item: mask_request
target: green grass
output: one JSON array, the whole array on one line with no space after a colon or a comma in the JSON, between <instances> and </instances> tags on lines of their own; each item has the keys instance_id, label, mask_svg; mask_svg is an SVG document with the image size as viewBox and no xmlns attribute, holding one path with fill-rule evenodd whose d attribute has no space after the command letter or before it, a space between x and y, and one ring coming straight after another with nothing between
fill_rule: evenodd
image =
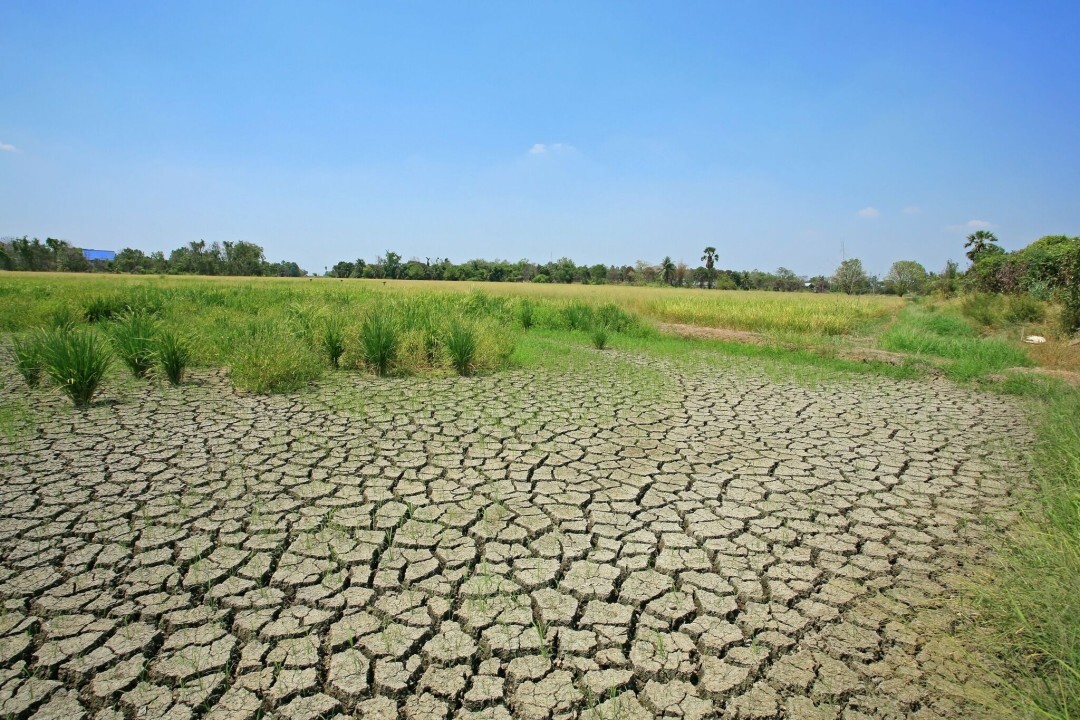
<instances>
[{"instance_id":1,"label":"green grass","mask_svg":"<svg viewBox=\"0 0 1080 720\"><path fill-rule=\"evenodd\" d=\"M476 328L458 321L452 324L447 334L445 344L446 350L450 357L453 366L459 375L465 376L470 374L473 368L478 349L478 342Z\"/></svg>"},{"instance_id":2,"label":"green grass","mask_svg":"<svg viewBox=\"0 0 1080 720\"><path fill-rule=\"evenodd\" d=\"M374 312L365 319L360 330L360 354L365 365L378 376L387 375L396 357L398 348L398 334L394 321L383 312Z\"/></svg>"},{"instance_id":3,"label":"green grass","mask_svg":"<svg viewBox=\"0 0 1080 720\"><path fill-rule=\"evenodd\" d=\"M902 312L894 325L879 337L879 345L889 351L906 353L921 357L945 360L942 366L947 375L954 380L973 380L1007 368L1029 366L1031 362L1023 348L1014 343L998 337L982 337L970 323L961 318L911 304Z\"/></svg>"},{"instance_id":4,"label":"green grass","mask_svg":"<svg viewBox=\"0 0 1080 720\"><path fill-rule=\"evenodd\" d=\"M317 353L296 334L290 331L287 324L279 322L253 322L247 326L246 341L236 344L228 363L230 377L237 388L256 393L281 393L299 390L320 377L324 367Z\"/></svg>"},{"instance_id":5,"label":"green grass","mask_svg":"<svg viewBox=\"0 0 1080 720\"><path fill-rule=\"evenodd\" d=\"M1038 492L1019 525L1013 527L993 575L986 578L977 595L977 604L991 633L981 638L987 652L1002 659L1005 669L1005 693L991 708L1001 715L1052 720L1075 720L1080 710L1080 391L1069 389L1055 381L1022 376L1008 385L1007 390L1029 396L1037 429L1037 444L1031 460Z\"/></svg>"},{"instance_id":6,"label":"green grass","mask_svg":"<svg viewBox=\"0 0 1080 720\"><path fill-rule=\"evenodd\" d=\"M134 376L140 378L145 377L154 366L157 341L157 326L152 317L142 312L132 312L124 316L109 328L109 335L115 350L121 360L131 371Z\"/></svg>"},{"instance_id":7,"label":"green grass","mask_svg":"<svg viewBox=\"0 0 1080 720\"><path fill-rule=\"evenodd\" d=\"M42 342L42 335L38 332L12 337L12 346L16 369L23 378L28 387L34 388L39 385L43 373L41 352Z\"/></svg>"},{"instance_id":8,"label":"green grass","mask_svg":"<svg viewBox=\"0 0 1080 720\"><path fill-rule=\"evenodd\" d=\"M108 344L95 332L88 329L57 329L43 334L41 349L42 367L55 385L68 396L76 407L81 408L88 406L109 369L112 359Z\"/></svg>"},{"instance_id":9,"label":"green grass","mask_svg":"<svg viewBox=\"0 0 1080 720\"><path fill-rule=\"evenodd\" d=\"M155 351L155 357L157 365L168 382L173 385L179 385L183 380L187 368L190 363L192 354L189 344L176 332L169 330L162 330L158 332Z\"/></svg>"}]
</instances>

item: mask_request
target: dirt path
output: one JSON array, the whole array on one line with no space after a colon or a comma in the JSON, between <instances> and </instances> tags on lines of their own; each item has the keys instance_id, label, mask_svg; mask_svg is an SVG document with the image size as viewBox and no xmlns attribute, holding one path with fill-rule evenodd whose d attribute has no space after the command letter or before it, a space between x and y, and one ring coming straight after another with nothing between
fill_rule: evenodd
<instances>
[{"instance_id":1,"label":"dirt path","mask_svg":"<svg viewBox=\"0 0 1080 720\"><path fill-rule=\"evenodd\" d=\"M352 375L315 396L266 398L236 395L216 376L178 391L137 387L133 396L77 414L59 408L34 438L0 445L0 710L3 717L108 718L174 718L254 718L260 710L288 720L348 714L366 718L557 718L561 717L888 718L967 717L955 690L972 676L947 635L957 620L945 601L957 576L985 553L982 517L1010 507L1010 484L992 469L1010 460L999 438L1005 427L1016 437L1018 412L1007 400L936 385L866 379L809 388L768 379L739 359L728 369L686 373L653 361L626 362L607 352L586 371L470 379L377 381Z\"/></svg>"}]
</instances>

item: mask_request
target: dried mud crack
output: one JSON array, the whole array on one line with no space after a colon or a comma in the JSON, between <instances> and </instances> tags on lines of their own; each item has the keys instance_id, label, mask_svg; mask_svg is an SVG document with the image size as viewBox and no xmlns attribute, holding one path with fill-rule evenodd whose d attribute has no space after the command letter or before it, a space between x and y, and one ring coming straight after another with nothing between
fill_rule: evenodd
<instances>
[{"instance_id":1,"label":"dried mud crack","mask_svg":"<svg viewBox=\"0 0 1080 720\"><path fill-rule=\"evenodd\" d=\"M373 380L349 375L309 395L267 398L235 394L216 374L177 391L143 386L81 414L56 406L30 437L0 442L0 716L7 718L490 718L926 718L967 716L961 687L979 678L949 634L958 620L947 602L961 576L988 551L985 518L1007 513L1023 471L1004 475L1016 446L1030 441L1011 402L947 385L860 378L804 386L767 377L746 360L719 371L598 353L589 370L434 380ZM9 373L5 392L22 393Z\"/></svg>"}]
</instances>

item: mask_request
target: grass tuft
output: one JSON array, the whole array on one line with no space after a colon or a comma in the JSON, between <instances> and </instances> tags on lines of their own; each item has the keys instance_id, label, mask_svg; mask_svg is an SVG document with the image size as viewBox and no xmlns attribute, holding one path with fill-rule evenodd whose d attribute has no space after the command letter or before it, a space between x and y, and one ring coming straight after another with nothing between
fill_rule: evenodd
<instances>
[{"instance_id":1,"label":"grass tuft","mask_svg":"<svg viewBox=\"0 0 1080 720\"><path fill-rule=\"evenodd\" d=\"M30 388L36 388L40 383L43 371L42 364L42 337L38 332L22 336L16 336L12 338L16 369Z\"/></svg>"},{"instance_id":2,"label":"grass tuft","mask_svg":"<svg viewBox=\"0 0 1080 720\"><path fill-rule=\"evenodd\" d=\"M80 408L88 406L111 365L112 356L107 345L96 332L88 330L76 329L72 330L60 329L46 332L43 336L41 351L43 368L52 380L72 401L75 406Z\"/></svg>"},{"instance_id":3,"label":"grass tuft","mask_svg":"<svg viewBox=\"0 0 1080 720\"><path fill-rule=\"evenodd\" d=\"M602 324L597 324L591 331L590 338L594 347L598 350L604 350L608 343L609 339L608 329Z\"/></svg>"},{"instance_id":4,"label":"grass tuft","mask_svg":"<svg viewBox=\"0 0 1080 720\"><path fill-rule=\"evenodd\" d=\"M156 350L156 360L165 378L173 385L181 384L192 355L190 347L186 341L174 332L167 330L160 330L157 335Z\"/></svg>"},{"instance_id":5,"label":"grass tuft","mask_svg":"<svg viewBox=\"0 0 1080 720\"><path fill-rule=\"evenodd\" d=\"M145 377L154 366L157 348L157 324L149 315L142 312L133 312L124 316L110 328L110 336L114 347L120 358L137 378Z\"/></svg>"},{"instance_id":6,"label":"grass tuft","mask_svg":"<svg viewBox=\"0 0 1080 720\"><path fill-rule=\"evenodd\" d=\"M462 376L469 375L473 368L478 349L478 342L476 329L472 326L460 321L455 321L451 326L446 337L445 346L455 370Z\"/></svg>"},{"instance_id":7,"label":"grass tuft","mask_svg":"<svg viewBox=\"0 0 1080 720\"><path fill-rule=\"evenodd\" d=\"M321 347L333 369L339 369L340 359L345 351L345 327L343 321L333 316L325 322L322 328L321 341Z\"/></svg>"},{"instance_id":8,"label":"grass tuft","mask_svg":"<svg viewBox=\"0 0 1080 720\"><path fill-rule=\"evenodd\" d=\"M387 374L395 359L398 345L398 332L392 320L385 312L375 311L368 316L363 323L360 330L360 350L364 364L377 375L382 376Z\"/></svg>"}]
</instances>

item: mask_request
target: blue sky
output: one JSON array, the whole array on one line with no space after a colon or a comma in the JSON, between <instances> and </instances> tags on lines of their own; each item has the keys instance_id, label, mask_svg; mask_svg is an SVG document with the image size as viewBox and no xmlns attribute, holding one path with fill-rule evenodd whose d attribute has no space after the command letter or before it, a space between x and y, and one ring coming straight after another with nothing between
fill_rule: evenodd
<instances>
[{"instance_id":1,"label":"blue sky","mask_svg":"<svg viewBox=\"0 0 1080 720\"><path fill-rule=\"evenodd\" d=\"M804 274L831 273L844 251L880 274L896 259L915 259L936 270L949 258L961 259L964 235L990 228L1010 250L1046 234L1080 234L1080 2L737 2L63 3L11 0L0 5L0 235L56 236L88 248L166 250L196 239L261 243L270 259L294 259L316 273L339 259L374 258L390 248L407 257L574 259L583 263L658 262L664 254L696 264L705 245L717 246L723 268L772 270L782 265Z\"/></svg>"}]
</instances>

